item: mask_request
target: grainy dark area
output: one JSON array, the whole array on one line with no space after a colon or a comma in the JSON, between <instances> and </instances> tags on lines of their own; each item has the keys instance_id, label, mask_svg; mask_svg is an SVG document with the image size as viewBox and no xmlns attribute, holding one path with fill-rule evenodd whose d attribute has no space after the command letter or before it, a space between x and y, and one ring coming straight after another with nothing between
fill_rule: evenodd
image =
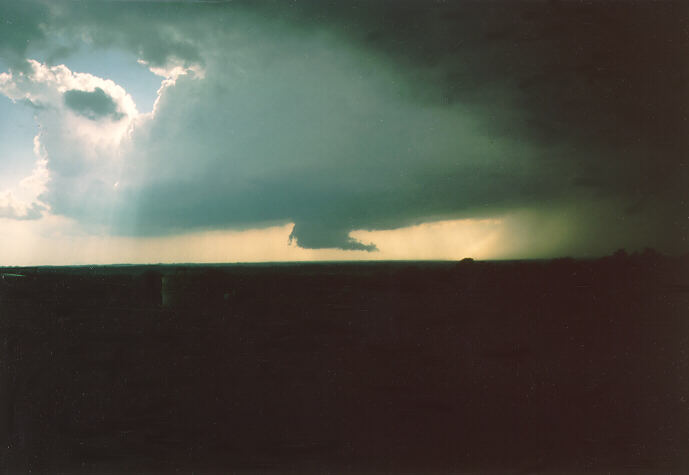
<instances>
[{"instance_id":1,"label":"grainy dark area","mask_svg":"<svg viewBox=\"0 0 689 475\"><path fill-rule=\"evenodd\" d=\"M2 473L60 473L353 472L434 473L500 470L526 473L560 471L681 473L689 468L689 261L648 254L583 261L313 264L293 265L49 267L0 269L0 466Z\"/></svg>"}]
</instances>

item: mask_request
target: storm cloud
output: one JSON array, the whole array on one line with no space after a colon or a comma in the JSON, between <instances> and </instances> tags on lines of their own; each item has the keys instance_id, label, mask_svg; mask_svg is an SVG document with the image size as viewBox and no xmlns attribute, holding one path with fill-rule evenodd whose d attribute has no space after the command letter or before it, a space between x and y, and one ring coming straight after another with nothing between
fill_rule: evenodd
<instances>
[{"instance_id":1,"label":"storm cloud","mask_svg":"<svg viewBox=\"0 0 689 475\"><path fill-rule=\"evenodd\" d=\"M2 22L11 26L0 33L0 55L10 67L3 93L31 101L37 83L64 101L37 111L51 179L41 198L56 213L124 235L166 235L189 229L247 228L277 223L295 222L292 237L301 247L374 250L375 243L360 243L348 235L354 229L386 229L440 219L495 216L518 210L567 214L572 226L571 250L615 246L631 232L637 244L684 252L688 235L687 108L687 6L681 3L540 3L387 1L317 2L100 2L0 2ZM126 104L126 93L94 81L65 91L62 80L41 83L40 71L52 71L65 58L83 51L115 48L133 53L163 80L153 112L141 113ZM117 129L92 129L79 121L81 136L65 125L70 111L89 121L105 118L118 123ZM43 63L25 62L40 52Z\"/></svg>"},{"instance_id":2,"label":"storm cloud","mask_svg":"<svg viewBox=\"0 0 689 475\"><path fill-rule=\"evenodd\" d=\"M95 120L107 117L114 120L119 120L125 115L117 110L117 105L113 99L100 88L97 87L94 91L69 90L64 93L64 100L66 105L75 112L90 119Z\"/></svg>"}]
</instances>

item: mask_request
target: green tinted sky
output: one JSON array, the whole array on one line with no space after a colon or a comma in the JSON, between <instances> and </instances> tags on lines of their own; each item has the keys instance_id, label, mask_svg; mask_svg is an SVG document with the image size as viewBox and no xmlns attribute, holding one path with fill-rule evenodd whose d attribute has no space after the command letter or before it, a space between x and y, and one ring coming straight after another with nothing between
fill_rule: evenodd
<instances>
[{"instance_id":1,"label":"green tinted sky","mask_svg":"<svg viewBox=\"0 0 689 475\"><path fill-rule=\"evenodd\" d=\"M551 255L600 255L621 247L653 246L670 253L687 252L688 215L687 192L688 11L685 3L633 3L370 1L223 2L105 1L0 2L0 215L6 248L21 239L23 252L32 255L27 242L55 246L52 253L86 240L95 248L107 241L113 260L145 260L144 243L168 242L167 260L227 259L227 254L203 255L183 236L254 229L288 229L272 236L289 249L344 249L336 255L363 258L390 256L396 239L414 239L394 257L454 257L483 248L487 257L541 257ZM450 248L461 243L462 251L436 255L424 247ZM409 226L440 221L455 225L426 226L420 235ZM251 261L261 253L233 241ZM397 236L379 232L404 228ZM499 232L486 225L501 222ZM489 248L470 244L491 241Z\"/></svg>"}]
</instances>

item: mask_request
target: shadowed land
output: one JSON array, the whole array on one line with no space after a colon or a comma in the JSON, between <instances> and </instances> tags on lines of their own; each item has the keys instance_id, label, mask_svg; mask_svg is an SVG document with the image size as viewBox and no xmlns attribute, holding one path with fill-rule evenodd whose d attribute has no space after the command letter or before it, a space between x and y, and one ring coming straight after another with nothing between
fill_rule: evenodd
<instances>
[{"instance_id":1,"label":"shadowed land","mask_svg":"<svg viewBox=\"0 0 689 475\"><path fill-rule=\"evenodd\" d=\"M341 472L384 471L414 473L501 470L659 472L689 468L689 261L648 254L599 259L520 262L290 264L275 265L50 267L0 269L0 472L92 473L196 471Z\"/></svg>"}]
</instances>

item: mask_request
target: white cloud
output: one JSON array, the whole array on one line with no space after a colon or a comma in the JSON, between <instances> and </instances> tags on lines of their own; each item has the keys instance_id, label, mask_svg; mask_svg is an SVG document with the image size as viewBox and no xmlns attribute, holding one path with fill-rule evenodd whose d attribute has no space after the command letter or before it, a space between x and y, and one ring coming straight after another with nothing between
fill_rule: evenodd
<instances>
[{"instance_id":1,"label":"white cloud","mask_svg":"<svg viewBox=\"0 0 689 475\"><path fill-rule=\"evenodd\" d=\"M19 183L9 189L0 191L0 217L24 220L29 219L35 219L41 216L42 211L49 209L49 206L41 200L40 196L46 191L50 176L47 167L47 161L45 151L40 142L40 132L34 139L34 146L33 148L36 159L34 167L31 174L21 179Z\"/></svg>"},{"instance_id":2,"label":"white cloud","mask_svg":"<svg viewBox=\"0 0 689 475\"><path fill-rule=\"evenodd\" d=\"M161 98L167 89L175 85L178 78L182 76L189 75L193 78L198 79L205 79L205 69L200 65L195 63L188 65L182 60L171 58L165 66L152 66L145 60L139 58L138 63L147 66L152 73L163 78L161 85L157 92L156 98L151 112L146 114L142 114L138 122L140 123L154 118L158 109Z\"/></svg>"},{"instance_id":3,"label":"white cloud","mask_svg":"<svg viewBox=\"0 0 689 475\"><path fill-rule=\"evenodd\" d=\"M41 123L49 122L52 127L60 128L64 135L69 135L74 141L83 143L84 150L91 149L92 153L117 145L126 137L131 121L139 114L132 98L123 88L112 81L86 73L73 72L63 65L48 66L35 60L27 60L31 70L27 72L9 72L0 74L0 92L14 101L25 101L34 107ZM92 92L100 88L115 104L121 116L121 120L94 120L76 113L65 105L64 94L68 91L77 91Z\"/></svg>"},{"instance_id":4,"label":"white cloud","mask_svg":"<svg viewBox=\"0 0 689 475\"><path fill-rule=\"evenodd\" d=\"M134 120L139 114L132 98L123 88L112 81L84 73L73 72L63 65L49 66L34 60L28 60L29 71L11 71L0 74L0 92L15 102L23 102L34 108L40 131L34 138L34 153L36 160L33 172L12 188L0 192L0 214L5 217L18 219L37 218L41 212L50 208L51 197L66 194L75 194L75 199L84 199L83 190L93 188L93 184L115 182L114 175L120 167L120 146L127 140ZM89 117L78 113L66 105L64 97L67 91L100 92L106 100L112 101L116 117Z\"/></svg>"},{"instance_id":5,"label":"white cloud","mask_svg":"<svg viewBox=\"0 0 689 475\"><path fill-rule=\"evenodd\" d=\"M126 173L133 168L132 157L139 158L132 153L131 137L136 128L141 129L139 136L145 133L165 92L174 86L180 75L202 80L205 71L196 64L186 66L173 60L164 67L150 67L162 78L153 112L142 114L138 112L135 102L125 89L111 80L98 77L88 73L74 72L64 65L50 66L34 60L28 60L28 71L10 71L0 74L0 91L14 102L23 103L33 108L40 131L34 138L35 165L31 174L9 189L0 190L0 217L25 220L39 218L43 212L52 210L58 214L83 217L84 224L106 225L118 205L122 203L120 189L131 185L134 175ZM97 110L80 111L66 101L66 93L83 93L77 99L106 101L106 105L113 110L99 115Z\"/></svg>"}]
</instances>

